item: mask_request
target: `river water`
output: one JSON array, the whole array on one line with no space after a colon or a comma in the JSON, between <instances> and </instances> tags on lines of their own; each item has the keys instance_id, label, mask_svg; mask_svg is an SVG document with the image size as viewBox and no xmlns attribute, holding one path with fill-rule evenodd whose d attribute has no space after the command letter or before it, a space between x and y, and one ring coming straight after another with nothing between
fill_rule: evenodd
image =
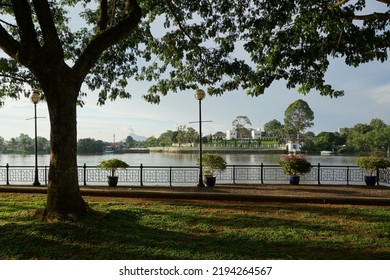
<instances>
[{"instance_id":1,"label":"river water","mask_svg":"<svg viewBox=\"0 0 390 280\"><path fill-rule=\"evenodd\" d=\"M131 154L122 154L114 155L110 154L100 155L78 155L78 165L96 166L101 161L115 157L120 159L132 166L138 166L142 164L145 166L195 166L198 156L197 154L156 153L133 153ZM224 154L223 156L227 162L228 165L260 165L261 163L266 164L278 164L277 162L281 155L277 154ZM353 156L331 156L309 155L306 158L314 165L319 163L322 165L356 165L356 161L357 157ZM7 163L11 166L34 166L35 162L35 157L33 155L0 154L0 166L5 166ZM50 155L38 155L38 166L49 166Z\"/></svg>"}]
</instances>

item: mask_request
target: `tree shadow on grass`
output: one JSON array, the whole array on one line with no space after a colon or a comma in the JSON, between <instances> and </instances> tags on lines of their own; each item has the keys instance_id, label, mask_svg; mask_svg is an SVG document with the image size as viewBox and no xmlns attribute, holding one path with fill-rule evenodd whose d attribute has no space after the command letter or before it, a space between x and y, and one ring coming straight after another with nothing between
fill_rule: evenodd
<instances>
[{"instance_id":1,"label":"tree shadow on grass","mask_svg":"<svg viewBox=\"0 0 390 280\"><path fill-rule=\"evenodd\" d=\"M390 259L389 248L374 248L375 244L352 245L355 236L345 239L338 237L348 233L348 230L336 224L314 224L310 222L291 220L288 216L277 218L245 213L230 215L215 215L193 214L188 212L141 209L133 210L120 210L114 209L107 213L94 211L81 222L63 222L41 223L33 220L21 223L11 223L0 226L0 259ZM369 243L371 239L362 242ZM219 210L223 210L221 203ZM219 206L214 205L214 210Z\"/></svg>"}]
</instances>

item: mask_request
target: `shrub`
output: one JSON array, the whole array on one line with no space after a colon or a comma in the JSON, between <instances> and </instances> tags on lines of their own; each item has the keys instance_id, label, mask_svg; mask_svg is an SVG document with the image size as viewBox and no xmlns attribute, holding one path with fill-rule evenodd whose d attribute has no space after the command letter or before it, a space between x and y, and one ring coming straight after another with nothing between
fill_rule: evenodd
<instances>
[{"instance_id":1,"label":"shrub","mask_svg":"<svg viewBox=\"0 0 390 280\"><path fill-rule=\"evenodd\" d=\"M367 156L365 157L360 157L356 162L357 165L361 168L365 170L372 176L377 169L384 169L390 167L390 161L381 157L371 156Z\"/></svg>"},{"instance_id":2,"label":"shrub","mask_svg":"<svg viewBox=\"0 0 390 280\"><path fill-rule=\"evenodd\" d=\"M104 170L108 170L111 172L111 176L115 176L115 171L120 168L124 169L130 166L125 162L116 158L113 158L113 159L101 161L97 167Z\"/></svg>"},{"instance_id":3,"label":"shrub","mask_svg":"<svg viewBox=\"0 0 390 280\"><path fill-rule=\"evenodd\" d=\"M214 175L214 171L220 171L220 172L226 169L226 163L225 159L222 156L213 154L203 154L202 157L202 165L204 166L205 172L206 175L210 175L212 176ZM199 159L198 161L198 166L199 164Z\"/></svg>"},{"instance_id":4,"label":"shrub","mask_svg":"<svg viewBox=\"0 0 390 280\"><path fill-rule=\"evenodd\" d=\"M278 162L281 166L282 169L285 174L292 176L300 176L310 172L311 168L311 163L307 161L307 160L304 155L298 155L290 154L282 157Z\"/></svg>"}]
</instances>

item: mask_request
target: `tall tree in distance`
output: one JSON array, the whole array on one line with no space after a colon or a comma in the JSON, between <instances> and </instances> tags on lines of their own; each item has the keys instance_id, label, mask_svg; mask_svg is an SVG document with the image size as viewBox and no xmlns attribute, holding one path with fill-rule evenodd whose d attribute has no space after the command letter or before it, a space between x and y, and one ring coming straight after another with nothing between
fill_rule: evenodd
<instances>
[{"instance_id":1,"label":"tall tree in distance","mask_svg":"<svg viewBox=\"0 0 390 280\"><path fill-rule=\"evenodd\" d=\"M300 138L300 134L305 131L305 129L313 126L315 124L312 122L314 119L314 113L309 106L308 103L300 99L299 99L288 106L284 113L284 124L286 131L296 134L296 139L299 140Z\"/></svg>"},{"instance_id":2,"label":"tall tree in distance","mask_svg":"<svg viewBox=\"0 0 390 280\"><path fill-rule=\"evenodd\" d=\"M264 124L264 130L268 138L269 137L274 139L281 140L283 137L284 131L284 127L278 120L274 119Z\"/></svg>"},{"instance_id":3,"label":"tall tree in distance","mask_svg":"<svg viewBox=\"0 0 390 280\"><path fill-rule=\"evenodd\" d=\"M186 125L178 125L177 128L176 140L180 148L182 144L185 143L186 139L186 132L187 128Z\"/></svg>"},{"instance_id":4,"label":"tall tree in distance","mask_svg":"<svg viewBox=\"0 0 390 280\"><path fill-rule=\"evenodd\" d=\"M250 137L247 134L249 133L248 129L244 126L248 125L252 125L250 119L246 116L237 116L235 120L232 123L233 128L238 132L239 136L240 140L241 139L245 136L246 136Z\"/></svg>"}]
</instances>

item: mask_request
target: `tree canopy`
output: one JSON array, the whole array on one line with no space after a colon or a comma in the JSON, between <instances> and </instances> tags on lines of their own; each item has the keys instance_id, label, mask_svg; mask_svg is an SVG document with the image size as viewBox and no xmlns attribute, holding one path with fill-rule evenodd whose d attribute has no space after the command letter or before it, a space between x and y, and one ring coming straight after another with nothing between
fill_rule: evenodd
<instances>
[{"instance_id":1,"label":"tree canopy","mask_svg":"<svg viewBox=\"0 0 390 280\"><path fill-rule=\"evenodd\" d=\"M104 142L101 140L97 140L90 138L84 138L86 139L82 139L78 140L77 145L77 149L78 153L83 154L95 154L102 153L102 152L104 148Z\"/></svg>"},{"instance_id":2,"label":"tree canopy","mask_svg":"<svg viewBox=\"0 0 390 280\"><path fill-rule=\"evenodd\" d=\"M1 23L0 29L1 49L13 59L0 58L0 96L18 97L23 93L28 95L31 89L40 88L36 79L36 72L42 71L48 63L47 58L52 57L54 63L60 61L78 69L80 84L84 81L90 90L99 91L99 103L103 104L107 98L130 97L131 93L127 87L130 78L153 82L146 97L150 101L158 102L158 93L164 95L170 92L207 86L208 94L222 94L226 91L243 88L251 95L256 96L263 93L275 80L286 79L288 88L299 86L299 90L304 93L316 88L322 95L337 96L344 94L342 90L336 90L324 80L324 75L328 69L330 58L344 58L346 65L354 66L374 60L387 61L390 41L389 18L389 0L365 1L335 0L331 1L279 0L266 1L260 0L242 0L233 5L228 0L212 1L158 1L154 0L132 1L87 0L45 1L1 1L0 7ZM126 7L139 7L136 17L127 17ZM77 14L75 10L80 10L80 18L75 22ZM40 55L31 56L32 50ZM129 26L136 26L134 33Z\"/></svg>"},{"instance_id":3,"label":"tree canopy","mask_svg":"<svg viewBox=\"0 0 390 280\"><path fill-rule=\"evenodd\" d=\"M352 152L365 154L366 153L385 155L390 152L390 125L388 125L383 121L379 119L372 119L370 124L364 124L360 123L351 128L347 128L345 132L347 136L347 146Z\"/></svg>"},{"instance_id":4,"label":"tree canopy","mask_svg":"<svg viewBox=\"0 0 390 280\"><path fill-rule=\"evenodd\" d=\"M284 118L284 123L286 131L290 133L294 133L297 139L300 139L300 135L305 129L313 126L314 114L307 102L300 99L292 103L288 107L285 111Z\"/></svg>"},{"instance_id":5,"label":"tree canopy","mask_svg":"<svg viewBox=\"0 0 390 280\"><path fill-rule=\"evenodd\" d=\"M251 134L245 126L248 125L252 125L252 124L250 120L247 116L237 116L235 120L232 123L233 129L237 131L239 135L240 140L241 139L245 136L245 137L249 137L251 135L244 135L247 134Z\"/></svg>"},{"instance_id":6,"label":"tree canopy","mask_svg":"<svg viewBox=\"0 0 390 280\"><path fill-rule=\"evenodd\" d=\"M284 127L282 123L275 119L272 120L264 124L264 131L267 135L269 137L275 139L280 139L283 137L284 133Z\"/></svg>"}]
</instances>

